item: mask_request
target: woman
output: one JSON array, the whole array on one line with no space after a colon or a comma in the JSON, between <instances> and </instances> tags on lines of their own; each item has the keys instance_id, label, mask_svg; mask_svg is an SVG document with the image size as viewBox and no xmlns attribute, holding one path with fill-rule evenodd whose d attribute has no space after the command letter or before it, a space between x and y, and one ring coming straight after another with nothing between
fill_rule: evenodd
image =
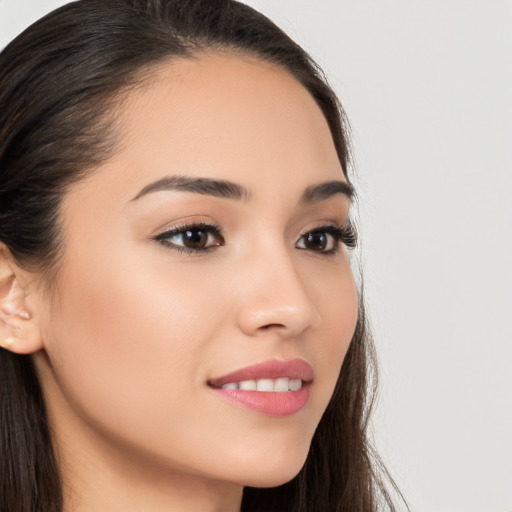
<instances>
[{"instance_id":1,"label":"woman","mask_svg":"<svg viewBox=\"0 0 512 512\"><path fill-rule=\"evenodd\" d=\"M0 509L11 512L208 510L237 511L374 511L380 501L393 508L367 438L373 348L366 332L362 300L355 290L347 252L357 241L348 216L354 193L348 177L347 125L336 98L307 54L266 18L245 5L229 0L82 0L63 7L34 24L7 47L0 56L0 353L1 396Z\"/></svg>"}]
</instances>

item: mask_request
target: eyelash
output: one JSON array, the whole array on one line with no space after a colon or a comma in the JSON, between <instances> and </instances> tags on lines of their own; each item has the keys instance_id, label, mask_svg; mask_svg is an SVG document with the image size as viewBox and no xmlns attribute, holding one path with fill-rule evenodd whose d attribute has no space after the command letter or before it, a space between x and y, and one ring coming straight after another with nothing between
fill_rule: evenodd
<instances>
[{"instance_id":1,"label":"eyelash","mask_svg":"<svg viewBox=\"0 0 512 512\"><path fill-rule=\"evenodd\" d=\"M193 254L205 253L225 245L225 242L219 226L202 222L177 225L170 229L154 237L154 240L171 249L180 253ZM334 245L332 249L317 251L310 249L313 252L326 256L333 255L339 251L340 243L343 243L347 248L352 249L357 246L357 233L350 221L344 226L327 225L318 227L301 234L297 243L305 240L305 237L310 236L326 234L330 236ZM200 248L193 248L177 245L169 242L169 239L177 235L184 235L187 231L192 232L204 232L208 237L213 236L221 241L208 247ZM308 250L308 247L296 247L301 250Z\"/></svg>"}]
</instances>

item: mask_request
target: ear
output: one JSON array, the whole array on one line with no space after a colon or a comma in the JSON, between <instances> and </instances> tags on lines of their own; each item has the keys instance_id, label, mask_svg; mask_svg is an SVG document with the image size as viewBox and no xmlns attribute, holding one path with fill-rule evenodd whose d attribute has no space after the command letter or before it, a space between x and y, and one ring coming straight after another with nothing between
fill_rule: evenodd
<instances>
[{"instance_id":1,"label":"ear","mask_svg":"<svg viewBox=\"0 0 512 512\"><path fill-rule=\"evenodd\" d=\"M28 354L36 352L42 348L42 339L40 330L32 312L27 309L27 293L30 280L28 272L17 266L6 246L0 243L0 346L18 354Z\"/></svg>"}]
</instances>

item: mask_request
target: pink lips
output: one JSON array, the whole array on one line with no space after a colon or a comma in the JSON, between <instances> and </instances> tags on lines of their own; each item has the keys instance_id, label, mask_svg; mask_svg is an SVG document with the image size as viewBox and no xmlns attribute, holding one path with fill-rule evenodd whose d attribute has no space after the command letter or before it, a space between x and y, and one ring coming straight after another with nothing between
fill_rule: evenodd
<instances>
[{"instance_id":1,"label":"pink lips","mask_svg":"<svg viewBox=\"0 0 512 512\"><path fill-rule=\"evenodd\" d=\"M268 416L286 416L296 413L304 407L308 399L313 375L313 368L303 360L295 359L290 361L272 360L241 369L226 375L209 380L209 385L213 392L225 399L243 407ZM224 389L220 387L225 384L250 380L271 379L279 379L277 378L302 379L302 387L296 391L274 392L253 391L238 389Z\"/></svg>"}]
</instances>

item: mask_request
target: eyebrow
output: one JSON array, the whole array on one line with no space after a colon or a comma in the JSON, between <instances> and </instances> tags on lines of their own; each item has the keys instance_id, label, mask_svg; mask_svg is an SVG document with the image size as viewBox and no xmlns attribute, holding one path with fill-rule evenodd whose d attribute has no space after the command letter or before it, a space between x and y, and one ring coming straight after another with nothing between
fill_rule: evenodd
<instances>
[{"instance_id":1,"label":"eyebrow","mask_svg":"<svg viewBox=\"0 0 512 512\"><path fill-rule=\"evenodd\" d=\"M210 195L216 197L240 200L247 200L251 197L249 191L241 185L229 181L204 178L195 178L183 176L171 176L165 177L146 186L131 200L134 201L147 194L160 191L177 191L188 192L205 195Z\"/></svg>"},{"instance_id":2,"label":"eyebrow","mask_svg":"<svg viewBox=\"0 0 512 512\"><path fill-rule=\"evenodd\" d=\"M149 184L142 189L131 201L134 201L150 193L161 191L176 191L187 192L223 198L248 201L251 197L250 191L242 185L230 181L205 178L199 177L199 178L183 176L168 176ZM333 180L307 187L303 193L299 202L303 204L309 204L322 201L328 199L334 195L341 194L350 199L354 198L355 192L353 186L346 182L338 180Z\"/></svg>"},{"instance_id":3,"label":"eyebrow","mask_svg":"<svg viewBox=\"0 0 512 512\"><path fill-rule=\"evenodd\" d=\"M340 194L345 195L350 200L354 199L355 193L354 187L348 182L337 180L333 180L314 185L307 187L302 196L299 202L306 204L323 201L335 195Z\"/></svg>"}]
</instances>

